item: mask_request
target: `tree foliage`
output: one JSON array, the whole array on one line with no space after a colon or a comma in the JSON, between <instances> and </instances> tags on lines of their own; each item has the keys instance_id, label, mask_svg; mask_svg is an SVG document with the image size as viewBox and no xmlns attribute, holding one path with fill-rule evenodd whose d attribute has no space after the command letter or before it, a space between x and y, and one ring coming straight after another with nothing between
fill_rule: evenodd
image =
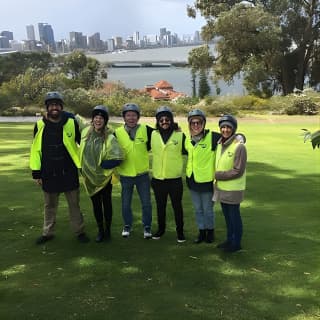
<instances>
[{"instance_id":1,"label":"tree foliage","mask_svg":"<svg viewBox=\"0 0 320 320\"><path fill-rule=\"evenodd\" d=\"M195 17L198 11L206 20L206 24L202 30L202 36L207 41L216 40L216 54L213 66L215 76L228 82L232 81L234 77L242 73L245 79L244 84L250 93L268 96L276 92L281 92L285 95L292 92L296 88L302 90L307 78L311 85L319 84L320 56L319 36L320 18L320 5L319 0L253 0L249 1L223 0L210 1L204 0L196 0L194 5L187 8L189 17Z\"/></svg>"}]
</instances>

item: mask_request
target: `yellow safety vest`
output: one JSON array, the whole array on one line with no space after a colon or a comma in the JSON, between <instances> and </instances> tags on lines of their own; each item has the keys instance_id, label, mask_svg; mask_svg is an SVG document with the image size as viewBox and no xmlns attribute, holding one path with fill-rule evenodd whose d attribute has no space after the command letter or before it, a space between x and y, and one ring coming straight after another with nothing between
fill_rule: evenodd
<instances>
[{"instance_id":1,"label":"yellow safety vest","mask_svg":"<svg viewBox=\"0 0 320 320\"><path fill-rule=\"evenodd\" d=\"M215 153L212 149L212 136L210 131L196 144L192 145L190 138L186 139L185 146L188 153L187 163L186 170L186 176L191 178L192 172L194 176L194 180L198 183L202 183L209 182L213 181L214 177L214 167Z\"/></svg>"},{"instance_id":2,"label":"yellow safety vest","mask_svg":"<svg viewBox=\"0 0 320 320\"><path fill-rule=\"evenodd\" d=\"M78 146L75 140L75 129L74 120L70 117L63 127L63 143L72 159L77 168L80 168L80 161L78 155ZM41 170L42 148L42 138L45 125L44 120L37 120L37 126L38 130L34 138L31 146L30 159L30 168L33 170Z\"/></svg>"},{"instance_id":3,"label":"yellow safety vest","mask_svg":"<svg viewBox=\"0 0 320 320\"><path fill-rule=\"evenodd\" d=\"M235 139L222 153L222 145L218 143L215 165L217 171L227 171L232 169L234 164L234 160L236 151L240 143ZM218 180L217 185L218 189L226 191L236 191L245 190L246 186L246 172L242 176L238 178L229 180Z\"/></svg>"},{"instance_id":4,"label":"yellow safety vest","mask_svg":"<svg viewBox=\"0 0 320 320\"><path fill-rule=\"evenodd\" d=\"M147 142L148 138L147 133L147 129L145 125L141 124L136 132L135 139L133 140L130 139L129 135L124 126L120 127L115 130L117 139L119 144L123 150L124 154L124 159L121 163L117 168L117 172L121 175L130 177L134 177L140 174L145 173L149 171L149 156L147 148Z\"/></svg>"},{"instance_id":5,"label":"yellow safety vest","mask_svg":"<svg viewBox=\"0 0 320 320\"><path fill-rule=\"evenodd\" d=\"M151 146L153 158L152 159L152 173L153 177L160 180L167 179L178 178L182 176L183 165L182 148L182 138L183 136L182 132L173 132L168 141L164 143L160 134L158 131L153 131L151 138Z\"/></svg>"}]
</instances>

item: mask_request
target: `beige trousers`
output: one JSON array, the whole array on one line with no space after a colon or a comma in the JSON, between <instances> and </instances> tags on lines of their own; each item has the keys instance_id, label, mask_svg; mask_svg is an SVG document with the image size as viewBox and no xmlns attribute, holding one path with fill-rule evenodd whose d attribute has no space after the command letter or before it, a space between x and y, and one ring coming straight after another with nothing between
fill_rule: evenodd
<instances>
[{"instance_id":1,"label":"beige trousers","mask_svg":"<svg viewBox=\"0 0 320 320\"><path fill-rule=\"evenodd\" d=\"M54 228L56 221L56 217L59 201L59 197L60 193L50 193L44 192L44 213L43 236L50 236L54 234ZM79 193L79 189L69 191L64 193L68 204L70 221L71 226L76 235L78 235L84 232L84 225L83 216L80 210L79 201L80 203Z\"/></svg>"}]
</instances>

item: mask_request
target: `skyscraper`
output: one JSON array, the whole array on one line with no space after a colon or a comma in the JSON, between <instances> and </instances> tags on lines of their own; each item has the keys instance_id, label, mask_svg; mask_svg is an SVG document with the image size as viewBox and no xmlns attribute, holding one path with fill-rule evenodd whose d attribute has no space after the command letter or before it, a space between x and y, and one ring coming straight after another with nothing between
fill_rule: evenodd
<instances>
[{"instance_id":1,"label":"skyscraper","mask_svg":"<svg viewBox=\"0 0 320 320\"><path fill-rule=\"evenodd\" d=\"M50 25L46 23L38 23L38 25L40 41L47 45L52 49L56 48L55 47L55 43L53 30L51 26L52 25Z\"/></svg>"},{"instance_id":2,"label":"skyscraper","mask_svg":"<svg viewBox=\"0 0 320 320\"><path fill-rule=\"evenodd\" d=\"M27 40L35 40L35 35L34 26L32 25L27 25L26 28L27 36Z\"/></svg>"},{"instance_id":3,"label":"skyscraper","mask_svg":"<svg viewBox=\"0 0 320 320\"><path fill-rule=\"evenodd\" d=\"M5 37L9 40L13 40L13 32L7 31L2 31L0 34L1 36Z\"/></svg>"}]
</instances>

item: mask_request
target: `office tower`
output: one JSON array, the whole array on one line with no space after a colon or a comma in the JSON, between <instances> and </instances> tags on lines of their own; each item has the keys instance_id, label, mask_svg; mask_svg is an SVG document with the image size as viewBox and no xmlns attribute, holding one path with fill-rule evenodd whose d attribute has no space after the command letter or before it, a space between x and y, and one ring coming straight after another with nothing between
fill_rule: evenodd
<instances>
[{"instance_id":1,"label":"office tower","mask_svg":"<svg viewBox=\"0 0 320 320\"><path fill-rule=\"evenodd\" d=\"M38 23L38 25L40 41L49 46L49 48L54 49L55 47L55 43L53 30L51 26L52 25L50 25L46 23Z\"/></svg>"},{"instance_id":2,"label":"office tower","mask_svg":"<svg viewBox=\"0 0 320 320\"><path fill-rule=\"evenodd\" d=\"M108 39L107 42L108 51L114 51L115 47L114 39Z\"/></svg>"},{"instance_id":3,"label":"office tower","mask_svg":"<svg viewBox=\"0 0 320 320\"><path fill-rule=\"evenodd\" d=\"M165 37L167 33L167 32L166 28L160 28L160 41L165 38Z\"/></svg>"},{"instance_id":4,"label":"office tower","mask_svg":"<svg viewBox=\"0 0 320 320\"><path fill-rule=\"evenodd\" d=\"M135 33L134 31L133 38L134 43L136 46L140 46L140 40L139 33L137 30Z\"/></svg>"},{"instance_id":5,"label":"office tower","mask_svg":"<svg viewBox=\"0 0 320 320\"><path fill-rule=\"evenodd\" d=\"M200 43L201 41L201 36L199 31L195 31L193 41L196 43Z\"/></svg>"},{"instance_id":6,"label":"office tower","mask_svg":"<svg viewBox=\"0 0 320 320\"><path fill-rule=\"evenodd\" d=\"M13 40L13 32L7 31L2 31L0 34L1 36L5 37L9 40Z\"/></svg>"},{"instance_id":7,"label":"office tower","mask_svg":"<svg viewBox=\"0 0 320 320\"><path fill-rule=\"evenodd\" d=\"M10 46L9 39L5 36L0 36L0 48L9 48Z\"/></svg>"},{"instance_id":8,"label":"office tower","mask_svg":"<svg viewBox=\"0 0 320 320\"><path fill-rule=\"evenodd\" d=\"M27 40L33 40L34 42L35 38L35 34L34 27L33 25L27 25L26 28L27 36Z\"/></svg>"},{"instance_id":9,"label":"office tower","mask_svg":"<svg viewBox=\"0 0 320 320\"><path fill-rule=\"evenodd\" d=\"M103 48L103 42L100 38L100 33L98 32L93 35L89 37L88 38L88 46L90 50L102 50Z\"/></svg>"},{"instance_id":10,"label":"office tower","mask_svg":"<svg viewBox=\"0 0 320 320\"><path fill-rule=\"evenodd\" d=\"M87 47L87 37L80 32L74 32L74 31L69 33L70 39L70 48L71 50L76 49L86 49Z\"/></svg>"},{"instance_id":11,"label":"office tower","mask_svg":"<svg viewBox=\"0 0 320 320\"><path fill-rule=\"evenodd\" d=\"M115 45L115 48L119 49L123 48L123 41L122 37L113 37Z\"/></svg>"}]
</instances>

